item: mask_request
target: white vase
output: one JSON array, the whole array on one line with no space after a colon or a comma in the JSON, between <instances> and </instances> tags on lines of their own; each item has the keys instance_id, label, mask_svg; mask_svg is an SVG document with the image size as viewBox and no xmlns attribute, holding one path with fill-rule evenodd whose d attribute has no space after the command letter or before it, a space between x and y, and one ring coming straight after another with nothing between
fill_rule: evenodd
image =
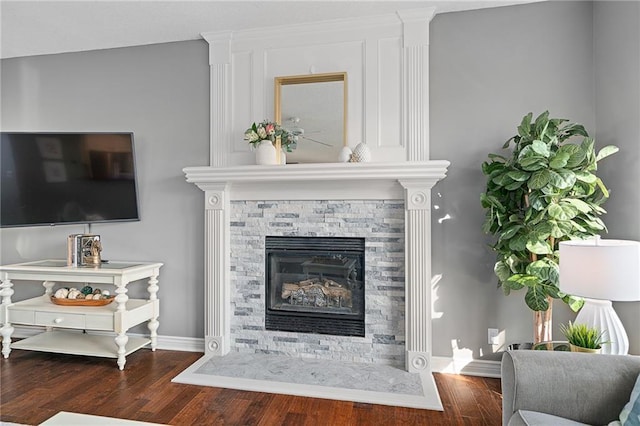
<instances>
[{"instance_id":1,"label":"white vase","mask_svg":"<svg viewBox=\"0 0 640 426\"><path fill-rule=\"evenodd\" d=\"M256 165L278 165L277 156L277 152L275 148L270 140L263 140L257 148L256 151Z\"/></svg>"},{"instance_id":2,"label":"white vase","mask_svg":"<svg viewBox=\"0 0 640 426\"><path fill-rule=\"evenodd\" d=\"M281 150L280 160L281 158L280 164L282 165L286 165L286 152L285 150Z\"/></svg>"}]
</instances>

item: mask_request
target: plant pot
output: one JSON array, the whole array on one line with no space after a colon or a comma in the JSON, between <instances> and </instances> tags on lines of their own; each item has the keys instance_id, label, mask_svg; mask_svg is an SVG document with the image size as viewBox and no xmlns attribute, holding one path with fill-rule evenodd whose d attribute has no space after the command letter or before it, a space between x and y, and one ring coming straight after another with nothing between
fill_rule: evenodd
<instances>
[{"instance_id":1,"label":"plant pot","mask_svg":"<svg viewBox=\"0 0 640 426\"><path fill-rule=\"evenodd\" d=\"M256 149L256 165L275 165L279 164L278 159L277 151L270 140L263 140L260 144Z\"/></svg>"},{"instance_id":2,"label":"plant pot","mask_svg":"<svg viewBox=\"0 0 640 426\"><path fill-rule=\"evenodd\" d=\"M601 352L601 348L597 349L579 347L574 345L570 343L569 345L570 347L570 351L573 352L593 353L598 354Z\"/></svg>"}]
</instances>

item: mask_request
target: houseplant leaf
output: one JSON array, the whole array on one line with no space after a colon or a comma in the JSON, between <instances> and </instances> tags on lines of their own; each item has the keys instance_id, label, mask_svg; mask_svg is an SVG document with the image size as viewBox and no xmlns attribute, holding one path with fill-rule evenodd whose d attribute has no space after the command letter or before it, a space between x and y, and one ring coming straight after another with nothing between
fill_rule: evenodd
<instances>
[{"instance_id":1,"label":"houseplant leaf","mask_svg":"<svg viewBox=\"0 0 640 426\"><path fill-rule=\"evenodd\" d=\"M597 162L619 151L618 147L610 145L601 149L598 153L596 157L596 162Z\"/></svg>"}]
</instances>

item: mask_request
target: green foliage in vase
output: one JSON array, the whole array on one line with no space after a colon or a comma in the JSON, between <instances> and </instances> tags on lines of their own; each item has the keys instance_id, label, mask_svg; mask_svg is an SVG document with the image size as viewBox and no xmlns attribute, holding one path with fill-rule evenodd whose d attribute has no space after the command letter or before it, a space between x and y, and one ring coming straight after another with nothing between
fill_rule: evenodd
<instances>
[{"instance_id":1,"label":"green foliage in vase","mask_svg":"<svg viewBox=\"0 0 640 426\"><path fill-rule=\"evenodd\" d=\"M616 146L606 146L596 154L593 140L582 125L569 122L565 119L550 118L547 110L534 120L531 112L525 115L517 129L518 133L504 144L503 149L510 149L510 155L489 154L489 160L482 164L482 172L487 177L486 192L481 195L481 203L486 213L483 231L496 237L496 242L491 246L497 255L494 271L505 294L515 290L526 289L525 302L532 311L547 311L550 298L561 299L576 312L582 305L582 300L559 292L558 243L565 240L588 238L607 230L600 217L605 211L601 205L610 196L607 188L595 173L600 160L618 151Z\"/></svg>"},{"instance_id":2,"label":"green foliage in vase","mask_svg":"<svg viewBox=\"0 0 640 426\"><path fill-rule=\"evenodd\" d=\"M287 152L292 152L297 146L297 142L291 133L291 132L281 126L277 123L268 120L264 120L259 123L254 123L245 131L244 138L253 148L257 148L263 140L268 140L274 143L279 138L281 142L281 147Z\"/></svg>"},{"instance_id":3,"label":"green foliage in vase","mask_svg":"<svg viewBox=\"0 0 640 426\"><path fill-rule=\"evenodd\" d=\"M584 324L573 324L569 321L568 325L562 324L560 325L560 329L569 343L582 348L593 349L600 349L604 343L603 338L604 333L595 328L591 328Z\"/></svg>"}]
</instances>

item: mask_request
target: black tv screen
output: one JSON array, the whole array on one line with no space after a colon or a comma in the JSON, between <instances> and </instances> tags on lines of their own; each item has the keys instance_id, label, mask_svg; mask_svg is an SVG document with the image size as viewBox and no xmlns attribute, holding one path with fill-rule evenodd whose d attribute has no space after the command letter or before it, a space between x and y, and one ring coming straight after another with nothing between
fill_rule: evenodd
<instances>
[{"instance_id":1,"label":"black tv screen","mask_svg":"<svg viewBox=\"0 0 640 426\"><path fill-rule=\"evenodd\" d=\"M5 227L106 222L115 221L139 221L133 137L133 133L44 133L2 132L0 155L0 226Z\"/></svg>"}]
</instances>

